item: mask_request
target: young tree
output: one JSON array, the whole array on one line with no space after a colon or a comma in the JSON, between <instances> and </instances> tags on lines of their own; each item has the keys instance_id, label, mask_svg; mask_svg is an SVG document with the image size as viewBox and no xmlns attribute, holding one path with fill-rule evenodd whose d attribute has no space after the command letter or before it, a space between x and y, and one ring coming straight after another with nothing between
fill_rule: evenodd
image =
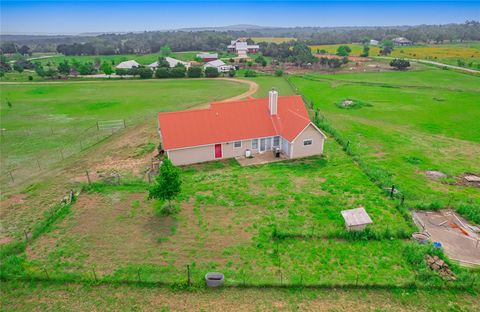
<instances>
[{"instance_id":1,"label":"young tree","mask_svg":"<svg viewBox=\"0 0 480 312\"><path fill-rule=\"evenodd\" d=\"M275 72L275 76L279 77L283 76L284 73L283 70L279 69L278 68Z\"/></svg>"},{"instance_id":2,"label":"young tree","mask_svg":"<svg viewBox=\"0 0 480 312\"><path fill-rule=\"evenodd\" d=\"M13 69L18 72L21 73L25 70L24 69L22 65L16 62L13 66Z\"/></svg>"},{"instance_id":3,"label":"young tree","mask_svg":"<svg viewBox=\"0 0 480 312\"><path fill-rule=\"evenodd\" d=\"M111 64L105 61L101 66L101 69L104 73L105 74L110 77L110 76L113 72L113 69Z\"/></svg>"},{"instance_id":4,"label":"young tree","mask_svg":"<svg viewBox=\"0 0 480 312\"><path fill-rule=\"evenodd\" d=\"M335 53L339 56L346 56L348 57L351 51L351 48L349 46L345 45L340 45L337 49L337 53Z\"/></svg>"},{"instance_id":5,"label":"young tree","mask_svg":"<svg viewBox=\"0 0 480 312\"><path fill-rule=\"evenodd\" d=\"M46 75L46 73L41 63L40 62L36 62L35 65L35 71L37 75L41 77L45 77Z\"/></svg>"},{"instance_id":6,"label":"young tree","mask_svg":"<svg viewBox=\"0 0 480 312\"><path fill-rule=\"evenodd\" d=\"M172 78L184 78L186 73L186 69L185 66L176 66L170 70L170 74Z\"/></svg>"},{"instance_id":7,"label":"young tree","mask_svg":"<svg viewBox=\"0 0 480 312\"><path fill-rule=\"evenodd\" d=\"M171 55L172 51L169 45L165 45L160 48L160 54L163 56L167 56Z\"/></svg>"},{"instance_id":8,"label":"young tree","mask_svg":"<svg viewBox=\"0 0 480 312\"><path fill-rule=\"evenodd\" d=\"M69 63L68 60L64 60L64 62L63 62L58 65L58 69L59 73L65 76L65 77L69 75L70 74L70 70L71 68Z\"/></svg>"},{"instance_id":9,"label":"young tree","mask_svg":"<svg viewBox=\"0 0 480 312\"><path fill-rule=\"evenodd\" d=\"M402 59L395 59L390 62L390 66L391 66L397 69L398 70L403 70L409 67L410 67L410 62L406 60Z\"/></svg>"},{"instance_id":10,"label":"young tree","mask_svg":"<svg viewBox=\"0 0 480 312\"><path fill-rule=\"evenodd\" d=\"M244 73L244 77L255 77L257 76L257 72L253 70L249 69L247 69Z\"/></svg>"},{"instance_id":11,"label":"young tree","mask_svg":"<svg viewBox=\"0 0 480 312\"><path fill-rule=\"evenodd\" d=\"M0 79L4 77L5 76L5 72L1 67L0 69Z\"/></svg>"},{"instance_id":12,"label":"young tree","mask_svg":"<svg viewBox=\"0 0 480 312\"><path fill-rule=\"evenodd\" d=\"M208 67L206 68L205 69L205 76L209 78L214 78L219 76L219 72L217 68L215 67Z\"/></svg>"},{"instance_id":13,"label":"young tree","mask_svg":"<svg viewBox=\"0 0 480 312\"><path fill-rule=\"evenodd\" d=\"M178 168L173 165L171 161L166 157L160 167L159 174L156 178L156 182L149 188L149 199L159 199L163 201L170 201L176 197L180 193L181 189L181 185L180 172Z\"/></svg>"},{"instance_id":14,"label":"young tree","mask_svg":"<svg viewBox=\"0 0 480 312\"><path fill-rule=\"evenodd\" d=\"M187 72L188 77L191 78L199 78L203 76L203 71L201 67L190 67Z\"/></svg>"},{"instance_id":15,"label":"young tree","mask_svg":"<svg viewBox=\"0 0 480 312\"><path fill-rule=\"evenodd\" d=\"M122 79L123 77L124 76L128 74L128 70L127 69L117 68L115 71L117 75L121 77Z\"/></svg>"},{"instance_id":16,"label":"young tree","mask_svg":"<svg viewBox=\"0 0 480 312\"><path fill-rule=\"evenodd\" d=\"M158 64L157 68L170 68L170 64L169 63L166 59L165 57L159 57L158 60Z\"/></svg>"},{"instance_id":17,"label":"young tree","mask_svg":"<svg viewBox=\"0 0 480 312\"><path fill-rule=\"evenodd\" d=\"M363 47L363 51L362 54L359 55L363 57L368 57L369 55L369 51L370 49L368 45L364 45Z\"/></svg>"}]
</instances>

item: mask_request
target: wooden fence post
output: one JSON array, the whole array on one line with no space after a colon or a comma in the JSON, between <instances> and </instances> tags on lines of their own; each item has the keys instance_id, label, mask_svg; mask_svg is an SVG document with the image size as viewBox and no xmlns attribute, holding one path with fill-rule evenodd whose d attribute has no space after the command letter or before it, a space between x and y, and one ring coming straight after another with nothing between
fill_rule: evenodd
<instances>
[{"instance_id":1,"label":"wooden fence post","mask_svg":"<svg viewBox=\"0 0 480 312\"><path fill-rule=\"evenodd\" d=\"M99 124L97 120L96 123L97 130L99 130Z\"/></svg>"},{"instance_id":2,"label":"wooden fence post","mask_svg":"<svg viewBox=\"0 0 480 312\"><path fill-rule=\"evenodd\" d=\"M95 282L97 282L97 278L96 273L94 267L92 267L92 270Z\"/></svg>"},{"instance_id":3,"label":"wooden fence post","mask_svg":"<svg viewBox=\"0 0 480 312\"><path fill-rule=\"evenodd\" d=\"M395 187L393 184L391 188L390 195L391 199L393 199L394 189L395 191Z\"/></svg>"},{"instance_id":4,"label":"wooden fence post","mask_svg":"<svg viewBox=\"0 0 480 312\"><path fill-rule=\"evenodd\" d=\"M124 118L123 121L124 128L126 128L126 122Z\"/></svg>"},{"instance_id":5,"label":"wooden fence post","mask_svg":"<svg viewBox=\"0 0 480 312\"><path fill-rule=\"evenodd\" d=\"M402 194L401 201L401 205L403 208L404 204L405 196Z\"/></svg>"},{"instance_id":6,"label":"wooden fence post","mask_svg":"<svg viewBox=\"0 0 480 312\"><path fill-rule=\"evenodd\" d=\"M50 279L50 278L46 268L44 266L44 271L46 276L49 281Z\"/></svg>"},{"instance_id":7,"label":"wooden fence post","mask_svg":"<svg viewBox=\"0 0 480 312\"><path fill-rule=\"evenodd\" d=\"M26 243L28 243L28 233L25 229L24 231L25 239Z\"/></svg>"},{"instance_id":8,"label":"wooden fence post","mask_svg":"<svg viewBox=\"0 0 480 312\"><path fill-rule=\"evenodd\" d=\"M9 171L9 174L11 178L12 182L14 182L14 177L13 179L12 171Z\"/></svg>"},{"instance_id":9,"label":"wooden fence post","mask_svg":"<svg viewBox=\"0 0 480 312\"><path fill-rule=\"evenodd\" d=\"M60 152L62 160L64 160L64 155L62 149L60 149Z\"/></svg>"},{"instance_id":10,"label":"wooden fence post","mask_svg":"<svg viewBox=\"0 0 480 312\"><path fill-rule=\"evenodd\" d=\"M40 170L41 168L38 158L36 158L37 165Z\"/></svg>"},{"instance_id":11,"label":"wooden fence post","mask_svg":"<svg viewBox=\"0 0 480 312\"><path fill-rule=\"evenodd\" d=\"M90 179L88 170L86 170L86 173L88 184L91 184L91 180Z\"/></svg>"}]
</instances>

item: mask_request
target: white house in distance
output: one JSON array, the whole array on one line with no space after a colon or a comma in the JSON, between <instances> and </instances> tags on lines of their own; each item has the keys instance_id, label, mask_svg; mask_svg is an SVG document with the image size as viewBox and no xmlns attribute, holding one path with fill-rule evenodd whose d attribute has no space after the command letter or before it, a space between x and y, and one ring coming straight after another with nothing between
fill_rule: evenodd
<instances>
[{"instance_id":1,"label":"white house in distance","mask_svg":"<svg viewBox=\"0 0 480 312\"><path fill-rule=\"evenodd\" d=\"M250 45L247 43L245 38L239 38L235 40L232 40L230 45L227 46L228 51L231 52L235 52L239 54L239 55L244 54L251 53L253 54L258 53L259 49L259 45Z\"/></svg>"},{"instance_id":2,"label":"white house in distance","mask_svg":"<svg viewBox=\"0 0 480 312\"><path fill-rule=\"evenodd\" d=\"M139 67L142 65L134 60L129 60L120 63L115 67L118 69L130 69L134 67Z\"/></svg>"},{"instance_id":3,"label":"white house in distance","mask_svg":"<svg viewBox=\"0 0 480 312\"><path fill-rule=\"evenodd\" d=\"M215 60L213 61L207 62L204 66L205 69L209 67L215 67L220 72L228 72L231 70L235 70L235 66L231 65L228 65L224 62L220 60Z\"/></svg>"},{"instance_id":4,"label":"white house in distance","mask_svg":"<svg viewBox=\"0 0 480 312\"><path fill-rule=\"evenodd\" d=\"M403 37L396 37L398 38L394 38L393 41L394 44L400 46L406 46L413 45L413 42Z\"/></svg>"},{"instance_id":5,"label":"white house in distance","mask_svg":"<svg viewBox=\"0 0 480 312\"><path fill-rule=\"evenodd\" d=\"M171 68L175 67L179 63L184 65L186 68L190 67L190 63L179 60L169 57L165 57L165 60L169 63L169 67ZM158 66L158 61L157 61L153 63L149 65L147 66L153 70L155 70Z\"/></svg>"},{"instance_id":6,"label":"white house in distance","mask_svg":"<svg viewBox=\"0 0 480 312\"><path fill-rule=\"evenodd\" d=\"M300 96L278 96L278 92L271 90L268 98L251 99L233 102L212 103L209 108L205 109L158 113L158 128L163 148L170 160L176 165L183 165L229 158L260 154L273 150L282 154L287 158L297 158L322 154L324 142L326 138L325 134L310 121L308 113Z\"/></svg>"},{"instance_id":7,"label":"white house in distance","mask_svg":"<svg viewBox=\"0 0 480 312\"><path fill-rule=\"evenodd\" d=\"M374 39L371 39L369 44L373 46L377 46L379 43L379 41Z\"/></svg>"}]
</instances>

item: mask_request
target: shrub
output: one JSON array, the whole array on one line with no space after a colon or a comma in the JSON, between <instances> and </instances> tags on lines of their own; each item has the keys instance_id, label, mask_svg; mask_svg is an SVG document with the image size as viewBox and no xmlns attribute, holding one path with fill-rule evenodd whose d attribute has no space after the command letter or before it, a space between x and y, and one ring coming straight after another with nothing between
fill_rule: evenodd
<instances>
[{"instance_id":1,"label":"shrub","mask_svg":"<svg viewBox=\"0 0 480 312\"><path fill-rule=\"evenodd\" d=\"M246 70L244 74L244 77L255 77L257 76L257 72L253 70Z\"/></svg>"},{"instance_id":2,"label":"shrub","mask_svg":"<svg viewBox=\"0 0 480 312\"><path fill-rule=\"evenodd\" d=\"M176 214L179 212L179 206L174 203L170 202L167 202L157 201L154 206L155 214L159 216L168 216Z\"/></svg>"},{"instance_id":3,"label":"shrub","mask_svg":"<svg viewBox=\"0 0 480 312\"><path fill-rule=\"evenodd\" d=\"M228 72L229 77L234 77L236 75L236 71L232 69Z\"/></svg>"},{"instance_id":4,"label":"shrub","mask_svg":"<svg viewBox=\"0 0 480 312\"><path fill-rule=\"evenodd\" d=\"M28 78L29 81L32 81L33 80L33 76L29 75Z\"/></svg>"},{"instance_id":5,"label":"shrub","mask_svg":"<svg viewBox=\"0 0 480 312\"><path fill-rule=\"evenodd\" d=\"M390 62L390 66L391 66L399 70L403 70L409 67L410 67L410 62L406 60L402 59L395 59Z\"/></svg>"},{"instance_id":6,"label":"shrub","mask_svg":"<svg viewBox=\"0 0 480 312\"><path fill-rule=\"evenodd\" d=\"M170 76L170 71L169 69L164 67L160 67L159 69L158 67L155 73L155 77L160 79L165 78L169 78Z\"/></svg>"},{"instance_id":7,"label":"shrub","mask_svg":"<svg viewBox=\"0 0 480 312\"><path fill-rule=\"evenodd\" d=\"M152 70L148 68L144 67L138 69L138 73L141 79L148 79L152 78L153 74Z\"/></svg>"},{"instance_id":8,"label":"shrub","mask_svg":"<svg viewBox=\"0 0 480 312\"><path fill-rule=\"evenodd\" d=\"M184 78L185 76L186 71L185 67L176 67L170 70L170 76L173 78Z\"/></svg>"},{"instance_id":9,"label":"shrub","mask_svg":"<svg viewBox=\"0 0 480 312\"><path fill-rule=\"evenodd\" d=\"M217 68L213 67L207 67L205 70L205 76L209 78L214 78L219 76L219 72Z\"/></svg>"},{"instance_id":10,"label":"shrub","mask_svg":"<svg viewBox=\"0 0 480 312\"><path fill-rule=\"evenodd\" d=\"M191 78L199 78L203 76L203 71L201 67L190 67L187 72L188 77Z\"/></svg>"},{"instance_id":11,"label":"shrub","mask_svg":"<svg viewBox=\"0 0 480 312\"><path fill-rule=\"evenodd\" d=\"M283 76L284 73L283 70L279 69L278 68L275 72L275 76L279 77Z\"/></svg>"}]
</instances>

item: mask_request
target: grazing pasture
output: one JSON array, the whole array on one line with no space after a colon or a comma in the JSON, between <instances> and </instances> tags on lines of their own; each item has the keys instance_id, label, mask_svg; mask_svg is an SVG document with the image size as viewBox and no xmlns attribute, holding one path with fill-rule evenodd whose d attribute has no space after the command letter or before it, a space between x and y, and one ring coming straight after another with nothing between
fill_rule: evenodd
<instances>
[{"instance_id":1,"label":"grazing pasture","mask_svg":"<svg viewBox=\"0 0 480 312\"><path fill-rule=\"evenodd\" d=\"M383 180L395 185L406 197L406 201L411 208L440 208L453 206L461 213L476 222L480 222L480 189L473 186L465 186L459 185L460 176L467 172L480 173L480 158L474 156L480 154L480 128L477 123L480 118L479 100L480 94L479 77L431 68L417 71L326 75L309 75L292 77L292 81L306 97L312 100L315 106L328 120L345 142L349 141L351 151L370 167L370 171L380 170L375 174ZM341 109L335 104L348 98L370 104L357 109ZM427 170L437 170L446 173L448 178L434 179L425 176Z\"/></svg>"},{"instance_id":2,"label":"grazing pasture","mask_svg":"<svg viewBox=\"0 0 480 312\"><path fill-rule=\"evenodd\" d=\"M125 121L127 127L154 120L157 112L186 109L204 103L223 99L246 91L247 85L233 82L216 80L192 80L151 80L147 81L137 80L66 82L35 84L23 84L1 85L0 107L2 118L1 164L2 184L12 183L8 171L27 166L29 175L60 161L65 156L70 155L96 142L112 130L100 131L104 121L113 120ZM217 90L222 88L222 94ZM100 127L96 128L99 121Z\"/></svg>"},{"instance_id":3,"label":"grazing pasture","mask_svg":"<svg viewBox=\"0 0 480 312\"><path fill-rule=\"evenodd\" d=\"M291 37L252 37L251 39L257 44L261 42L272 43L276 43L278 44L291 41L295 41L298 39Z\"/></svg>"}]
</instances>

